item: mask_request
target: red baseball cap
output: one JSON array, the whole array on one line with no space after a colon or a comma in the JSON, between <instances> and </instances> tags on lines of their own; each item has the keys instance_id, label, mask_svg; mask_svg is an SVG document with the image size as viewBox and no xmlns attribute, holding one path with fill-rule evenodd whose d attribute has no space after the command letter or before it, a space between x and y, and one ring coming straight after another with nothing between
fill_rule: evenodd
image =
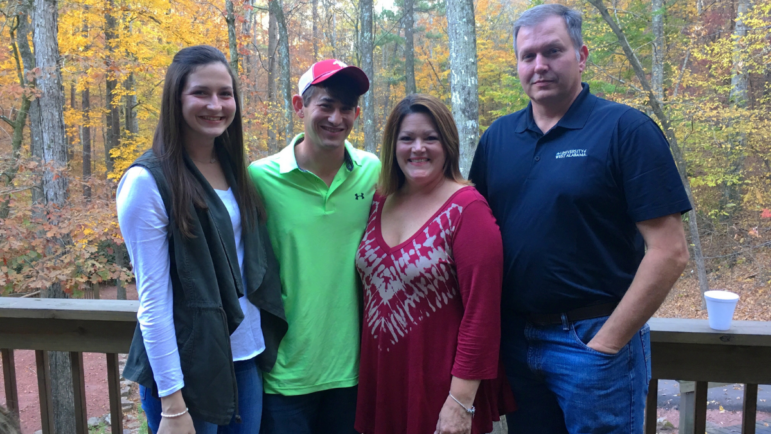
<instances>
[{"instance_id":1,"label":"red baseball cap","mask_svg":"<svg viewBox=\"0 0 771 434\"><path fill-rule=\"evenodd\" d=\"M352 88L357 92L357 95L361 95L367 92L370 85L369 80L365 73L359 68L354 66L349 66L337 59L327 59L314 64L300 77L298 85L301 96L311 85L319 84L336 75L344 75L352 79L351 84Z\"/></svg>"}]
</instances>

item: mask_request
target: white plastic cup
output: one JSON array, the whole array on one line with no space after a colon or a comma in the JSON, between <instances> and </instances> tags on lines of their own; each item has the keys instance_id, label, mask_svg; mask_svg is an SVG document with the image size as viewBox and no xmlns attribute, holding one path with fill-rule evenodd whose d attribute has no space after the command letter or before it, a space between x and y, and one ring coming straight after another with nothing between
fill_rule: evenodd
<instances>
[{"instance_id":1,"label":"white plastic cup","mask_svg":"<svg viewBox=\"0 0 771 434\"><path fill-rule=\"evenodd\" d=\"M732 292L720 290L712 290L704 293L708 312L708 319L710 328L717 330L727 330L730 328L736 305L739 299L739 295Z\"/></svg>"}]
</instances>

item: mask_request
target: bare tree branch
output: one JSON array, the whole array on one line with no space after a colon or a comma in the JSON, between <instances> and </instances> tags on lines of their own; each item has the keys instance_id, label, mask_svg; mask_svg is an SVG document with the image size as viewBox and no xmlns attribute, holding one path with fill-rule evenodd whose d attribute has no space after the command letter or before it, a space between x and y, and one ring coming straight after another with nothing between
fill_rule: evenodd
<instances>
[{"instance_id":1,"label":"bare tree branch","mask_svg":"<svg viewBox=\"0 0 771 434\"><path fill-rule=\"evenodd\" d=\"M431 68L431 69L435 76L437 81L441 86L444 92L447 93L449 92L447 88L445 86L438 74L432 62L431 63L431 58L426 52L423 46L418 47L420 48L424 55Z\"/></svg>"},{"instance_id":2,"label":"bare tree branch","mask_svg":"<svg viewBox=\"0 0 771 434\"><path fill-rule=\"evenodd\" d=\"M609 25L619 41L625 54L644 90L648 95L649 99L649 103L671 142L673 141L674 136L674 132L671 127L669 119L664 112L661 102L655 96L652 90L650 83L640 62L630 45L624 33L610 15L602 0L586 0L591 4L596 7L608 25ZM678 154L680 149L677 149Z\"/></svg>"},{"instance_id":3,"label":"bare tree branch","mask_svg":"<svg viewBox=\"0 0 771 434\"><path fill-rule=\"evenodd\" d=\"M10 195L16 193L28 190L35 189L40 189L38 188L40 187L32 185L34 186L30 186L0 190L0 196ZM4 172L2 175L7 176Z\"/></svg>"},{"instance_id":4,"label":"bare tree branch","mask_svg":"<svg viewBox=\"0 0 771 434\"><path fill-rule=\"evenodd\" d=\"M678 79L674 88L673 95L673 99L677 97L678 93L683 77L685 69L688 63L691 51L691 50L690 46L688 50L687 50L686 54L681 70L679 74Z\"/></svg>"},{"instance_id":5,"label":"bare tree branch","mask_svg":"<svg viewBox=\"0 0 771 434\"><path fill-rule=\"evenodd\" d=\"M589 60L589 63L601 71L610 78L641 93L645 92L636 86L620 78L616 77L612 75L606 70L591 60Z\"/></svg>"}]
</instances>

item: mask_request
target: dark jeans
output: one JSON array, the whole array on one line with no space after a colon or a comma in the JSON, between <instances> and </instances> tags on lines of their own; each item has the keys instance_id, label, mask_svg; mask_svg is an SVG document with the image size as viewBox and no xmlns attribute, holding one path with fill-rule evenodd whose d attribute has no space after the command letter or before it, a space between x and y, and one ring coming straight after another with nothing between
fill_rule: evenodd
<instances>
[{"instance_id":1,"label":"dark jeans","mask_svg":"<svg viewBox=\"0 0 771 434\"><path fill-rule=\"evenodd\" d=\"M239 412L242 420L240 424L232 420L230 424L225 426L220 426L205 422L193 416L193 421L196 434L254 434L259 432L261 421L263 392L261 375L254 359L249 360L234 362L238 390ZM157 433L161 419L160 413L162 408L160 399L153 397L149 390L140 385L140 395L142 407L147 417L148 425L153 433Z\"/></svg>"},{"instance_id":2,"label":"dark jeans","mask_svg":"<svg viewBox=\"0 0 771 434\"><path fill-rule=\"evenodd\" d=\"M649 328L646 324L617 354L610 355L593 350L586 345L595 335L608 318L604 317L549 326L538 326L519 318L504 318L501 353L518 406L517 411L506 416L510 433L567 434L642 434L644 409L650 375L650 353Z\"/></svg>"},{"instance_id":3,"label":"dark jeans","mask_svg":"<svg viewBox=\"0 0 771 434\"><path fill-rule=\"evenodd\" d=\"M303 395L289 396L277 394L265 394L263 401L263 413L261 434L355 434L354 426L356 409L357 393L357 386L349 388L337 388Z\"/></svg>"}]
</instances>

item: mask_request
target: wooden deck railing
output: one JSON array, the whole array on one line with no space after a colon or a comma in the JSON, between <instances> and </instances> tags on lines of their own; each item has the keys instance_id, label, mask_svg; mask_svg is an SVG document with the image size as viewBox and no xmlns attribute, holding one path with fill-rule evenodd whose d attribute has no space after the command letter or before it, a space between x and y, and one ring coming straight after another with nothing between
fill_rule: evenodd
<instances>
[{"instance_id":1,"label":"wooden deck railing","mask_svg":"<svg viewBox=\"0 0 771 434\"><path fill-rule=\"evenodd\" d=\"M5 392L7 407L18 414L18 399L12 350L35 350L43 434L54 434L50 387L51 383L46 350L70 352L75 401L77 434L88 434L85 398L85 382L82 359L82 352L106 353L112 432L123 433L118 364L118 354L128 352L136 323L137 301L8 298L0 297L0 349L2 353ZM647 405L645 434L656 433L656 403L659 379L695 381L694 391L681 394L681 434L705 433L706 429L707 382L745 383L743 421L743 434L754 434L758 384L771 384L771 322L750 322L734 321L730 331L720 332L709 329L706 320L666 319L655 318L650 321L651 333L652 375Z\"/></svg>"},{"instance_id":2,"label":"wooden deck railing","mask_svg":"<svg viewBox=\"0 0 771 434\"><path fill-rule=\"evenodd\" d=\"M669 379L695 382L694 391L681 391L680 406L680 434L706 433L707 388L708 382L739 383L745 384L742 417L742 434L755 434L758 384L771 384L771 322L734 321L730 330L721 332L710 329L706 320L653 318L649 323L651 328L652 377L647 400L645 422L645 434L656 434L656 407L658 391L658 379Z\"/></svg>"},{"instance_id":3,"label":"wooden deck railing","mask_svg":"<svg viewBox=\"0 0 771 434\"><path fill-rule=\"evenodd\" d=\"M19 410L13 350L35 350L36 355L39 399L43 434L54 434L50 371L48 367L48 351L64 351L70 354L75 403L76 434L88 434L86 410L85 383L82 352L106 353L108 389L111 419L111 433L123 433L123 418L121 405L118 354L128 352L136 324L137 301L97 300L74 300L0 297L0 350L2 357L6 406L18 416Z\"/></svg>"}]
</instances>

